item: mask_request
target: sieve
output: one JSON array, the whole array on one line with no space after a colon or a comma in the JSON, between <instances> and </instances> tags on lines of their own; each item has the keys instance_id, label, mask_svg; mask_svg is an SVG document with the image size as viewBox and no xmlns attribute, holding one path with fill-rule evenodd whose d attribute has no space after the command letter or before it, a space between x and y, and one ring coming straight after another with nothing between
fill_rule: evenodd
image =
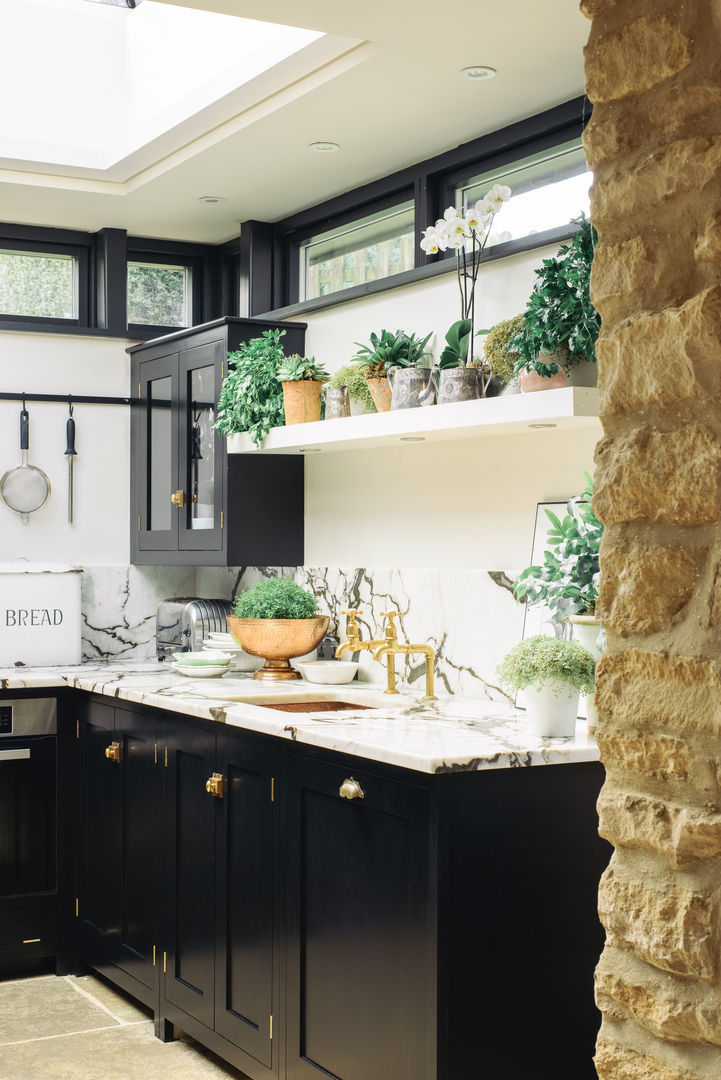
<instances>
[{"instance_id":1,"label":"sieve","mask_svg":"<svg viewBox=\"0 0 721 1080\"><path fill-rule=\"evenodd\" d=\"M5 472L0 481L0 497L10 509L19 514L23 523L28 524L29 514L36 511L46 504L50 494L50 483L46 474L40 469L28 463L29 439L29 415L24 404L20 414L20 438L21 464Z\"/></svg>"}]
</instances>

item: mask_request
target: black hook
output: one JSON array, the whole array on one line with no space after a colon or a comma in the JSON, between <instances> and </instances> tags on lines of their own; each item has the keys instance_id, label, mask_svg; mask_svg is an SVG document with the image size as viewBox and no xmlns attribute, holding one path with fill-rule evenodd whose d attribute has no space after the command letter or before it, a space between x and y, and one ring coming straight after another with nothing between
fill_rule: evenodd
<instances>
[{"instance_id":1,"label":"black hook","mask_svg":"<svg viewBox=\"0 0 721 1080\"><path fill-rule=\"evenodd\" d=\"M68 396L69 414L69 415L72 419L73 413L72 396L70 393Z\"/></svg>"},{"instance_id":2,"label":"black hook","mask_svg":"<svg viewBox=\"0 0 721 1080\"><path fill-rule=\"evenodd\" d=\"M26 395L24 391L22 394L22 410L25 411L26 409Z\"/></svg>"}]
</instances>

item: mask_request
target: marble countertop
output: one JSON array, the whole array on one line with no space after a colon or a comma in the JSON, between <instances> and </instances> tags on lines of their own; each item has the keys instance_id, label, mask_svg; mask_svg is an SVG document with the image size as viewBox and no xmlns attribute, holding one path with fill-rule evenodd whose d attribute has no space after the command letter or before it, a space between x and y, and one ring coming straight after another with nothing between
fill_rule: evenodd
<instances>
[{"instance_id":1,"label":"marble countertop","mask_svg":"<svg viewBox=\"0 0 721 1080\"><path fill-rule=\"evenodd\" d=\"M388 697L379 685L355 682L339 686L320 686L303 680L289 684L254 681L250 676L232 672L220 678L190 679L175 672L172 666L152 660L85 663L72 668L0 668L0 690L7 691L35 688L69 687L191 716L428 773L471 771L599 760L598 746L580 719L573 738L544 739L528 735L524 713L502 704L457 696L440 698L436 705L421 705L420 694L410 692ZM319 700L348 702L366 708L310 713L280 711L263 707L267 704Z\"/></svg>"}]
</instances>

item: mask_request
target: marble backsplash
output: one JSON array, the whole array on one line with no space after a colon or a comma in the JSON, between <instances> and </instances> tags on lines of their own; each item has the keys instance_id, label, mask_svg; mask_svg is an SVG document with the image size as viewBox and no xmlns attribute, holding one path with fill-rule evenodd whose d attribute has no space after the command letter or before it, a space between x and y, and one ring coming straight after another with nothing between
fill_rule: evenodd
<instances>
[{"instance_id":1,"label":"marble backsplash","mask_svg":"<svg viewBox=\"0 0 721 1080\"><path fill-rule=\"evenodd\" d=\"M400 641L431 644L436 652L436 683L440 693L460 693L470 697L502 699L495 676L495 665L522 635L524 609L512 598L510 575L502 571L468 570L409 570L389 568L338 568L288 567L192 568L113 566L85 567L82 592L83 624L83 658L90 660L109 658L147 658L155 656L155 617L159 601L172 596L200 596L230 599L262 577L286 574L319 595L321 608L331 616L331 631L342 639L345 635L344 609L361 609L358 621L364 639L382 637L383 611L396 610ZM397 657L398 680L418 689L423 685L424 663L422 656ZM360 662L359 678L364 681L383 681L386 667L364 650L354 657Z\"/></svg>"}]
</instances>

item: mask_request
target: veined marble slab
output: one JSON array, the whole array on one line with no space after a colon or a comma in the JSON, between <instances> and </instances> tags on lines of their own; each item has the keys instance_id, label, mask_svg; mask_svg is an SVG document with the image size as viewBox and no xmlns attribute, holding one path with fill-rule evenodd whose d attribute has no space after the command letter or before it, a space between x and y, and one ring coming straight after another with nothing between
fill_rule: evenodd
<instances>
[{"instance_id":1,"label":"veined marble slab","mask_svg":"<svg viewBox=\"0 0 721 1080\"><path fill-rule=\"evenodd\" d=\"M524 714L508 706L461 697L442 697L436 706L421 706L419 694L409 693L385 699L382 686L356 682L331 688L304 682L272 685L233 673L218 679L188 679L156 660L139 663L114 661L67 668L0 669L0 689L7 691L41 687L69 687L237 727L427 773L437 773L535 766L599 760L598 745L580 721L574 738L546 739L529 736ZM348 701L373 706L367 709L303 714L262 709L263 702L300 700ZM223 695L247 697L243 703L224 699Z\"/></svg>"}]
</instances>

